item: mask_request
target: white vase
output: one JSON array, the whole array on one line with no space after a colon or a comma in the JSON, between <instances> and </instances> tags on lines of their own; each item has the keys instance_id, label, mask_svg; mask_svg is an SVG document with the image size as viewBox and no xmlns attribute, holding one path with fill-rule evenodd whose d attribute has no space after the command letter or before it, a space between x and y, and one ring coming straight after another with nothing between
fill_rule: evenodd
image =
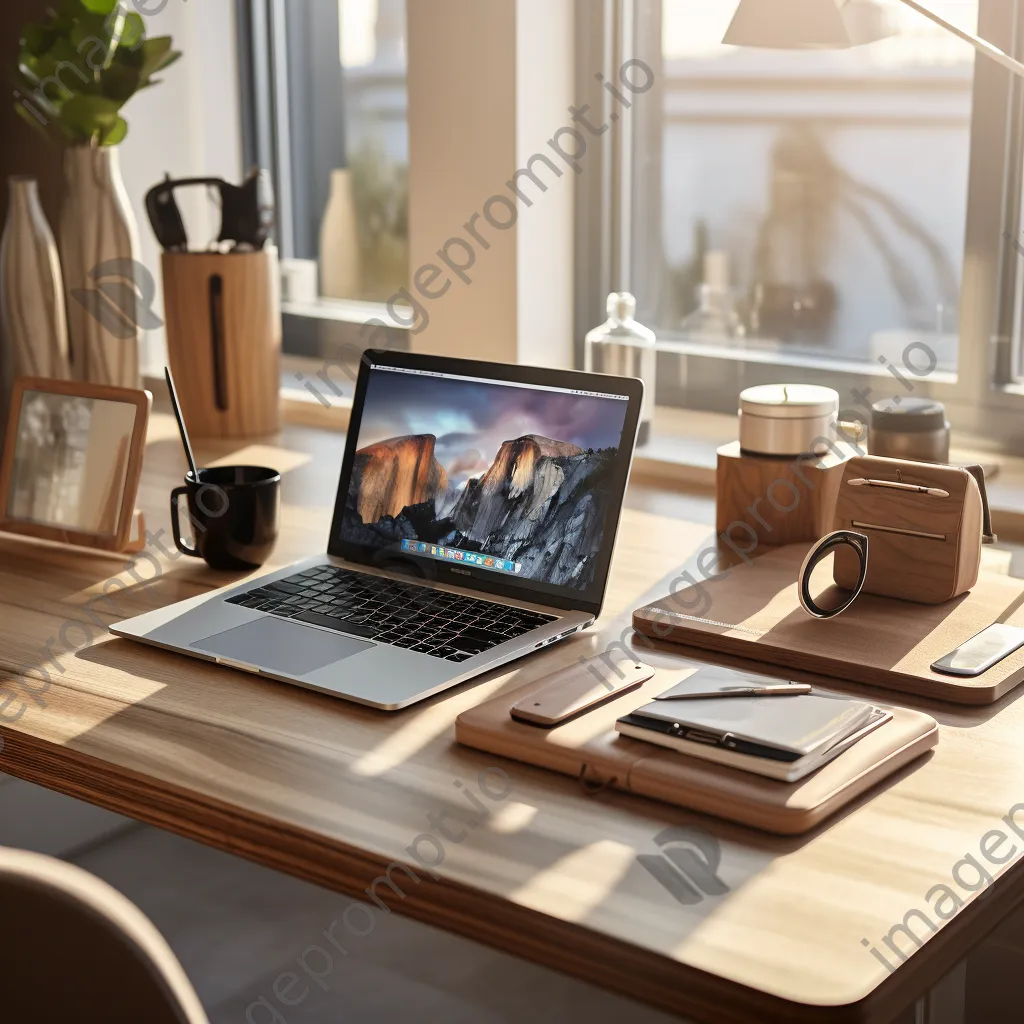
<instances>
[{"instance_id":1,"label":"white vase","mask_svg":"<svg viewBox=\"0 0 1024 1024\"><path fill-rule=\"evenodd\" d=\"M9 179L9 209L0 244L0 437L6 424L10 392L14 379L21 375L65 379L69 376L68 347L61 269L53 236L39 201L37 182L30 178L15 175Z\"/></svg>"},{"instance_id":2,"label":"white vase","mask_svg":"<svg viewBox=\"0 0 1024 1024\"><path fill-rule=\"evenodd\" d=\"M347 169L336 169L331 172L331 187L321 226L320 245L321 294L326 297L339 298L358 298L360 294L360 257L356 215L352 189L351 171Z\"/></svg>"},{"instance_id":3,"label":"white vase","mask_svg":"<svg viewBox=\"0 0 1024 1024\"><path fill-rule=\"evenodd\" d=\"M65 195L60 224L60 251L66 293L72 371L75 378L95 383L140 388L139 354L141 338L140 313L134 280L139 248L137 227L120 172L118 148L76 144L65 151Z\"/></svg>"}]
</instances>

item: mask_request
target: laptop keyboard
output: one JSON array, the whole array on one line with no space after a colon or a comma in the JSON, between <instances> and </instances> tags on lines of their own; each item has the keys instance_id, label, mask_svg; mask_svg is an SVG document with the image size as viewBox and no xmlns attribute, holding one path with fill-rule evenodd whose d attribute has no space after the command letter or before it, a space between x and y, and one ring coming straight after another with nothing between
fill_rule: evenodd
<instances>
[{"instance_id":1,"label":"laptop keyboard","mask_svg":"<svg viewBox=\"0 0 1024 1024\"><path fill-rule=\"evenodd\" d=\"M231 603L455 662L463 661L550 622L557 617L328 565L313 568L226 599Z\"/></svg>"}]
</instances>

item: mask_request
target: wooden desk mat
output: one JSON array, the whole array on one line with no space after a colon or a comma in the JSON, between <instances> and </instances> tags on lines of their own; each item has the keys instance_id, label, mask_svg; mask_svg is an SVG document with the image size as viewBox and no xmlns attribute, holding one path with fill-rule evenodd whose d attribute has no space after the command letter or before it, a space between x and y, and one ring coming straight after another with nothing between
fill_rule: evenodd
<instances>
[{"instance_id":1,"label":"wooden desk mat","mask_svg":"<svg viewBox=\"0 0 1024 1024\"><path fill-rule=\"evenodd\" d=\"M863 594L835 619L816 620L799 606L796 581L809 544L783 546L751 562L681 590L634 612L633 628L647 636L812 673L963 704L987 704L995 702L1024 679L1024 647L978 677L960 678L933 672L929 665L995 621L1024 626L1024 580L983 572L971 592L937 606ZM832 584L830 558L816 568L810 589L826 604Z\"/></svg>"},{"instance_id":2,"label":"wooden desk mat","mask_svg":"<svg viewBox=\"0 0 1024 1024\"><path fill-rule=\"evenodd\" d=\"M937 723L925 713L895 708L891 719L816 772L796 782L786 783L707 761L618 734L614 728L616 719L638 708L698 668L689 658L662 670L641 687L560 726L548 730L519 722L509 716L510 707L547 685L543 677L461 713L456 720L456 739L464 745L577 777L591 790L611 787L713 815L773 833L791 835L806 832L887 777L938 743Z\"/></svg>"}]
</instances>

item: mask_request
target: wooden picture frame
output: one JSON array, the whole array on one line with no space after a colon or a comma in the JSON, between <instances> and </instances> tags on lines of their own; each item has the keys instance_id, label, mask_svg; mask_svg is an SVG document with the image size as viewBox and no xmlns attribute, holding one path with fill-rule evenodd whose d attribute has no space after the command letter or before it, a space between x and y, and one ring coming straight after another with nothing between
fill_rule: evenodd
<instances>
[{"instance_id":1,"label":"wooden picture frame","mask_svg":"<svg viewBox=\"0 0 1024 1024\"><path fill-rule=\"evenodd\" d=\"M152 395L147 391L74 381L25 377L14 380L10 409L0 465L0 531L109 551L138 551L144 543L145 528L141 513L136 513L135 506L141 475ZM87 399L128 405L135 409L131 432L113 458L110 479L114 484L123 477L123 488L118 501L111 486L110 505L104 514L110 519L111 529L94 532L51 524L12 515L10 511L22 414L25 396L33 393Z\"/></svg>"}]
</instances>

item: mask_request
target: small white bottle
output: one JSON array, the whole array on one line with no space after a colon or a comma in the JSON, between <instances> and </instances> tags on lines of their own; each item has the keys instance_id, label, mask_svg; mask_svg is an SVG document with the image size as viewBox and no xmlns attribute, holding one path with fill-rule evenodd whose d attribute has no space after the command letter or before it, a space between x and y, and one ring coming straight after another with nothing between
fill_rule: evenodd
<instances>
[{"instance_id":1,"label":"small white bottle","mask_svg":"<svg viewBox=\"0 0 1024 1024\"><path fill-rule=\"evenodd\" d=\"M644 382L645 391L637 439L637 446L645 445L651 436L655 403L656 371L655 333L635 320L636 300L629 292L614 292L608 295L606 308L609 317L606 322L590 331L585 338L585 367L587 371L639 378Z\"/></svg>"}]
</instances>

